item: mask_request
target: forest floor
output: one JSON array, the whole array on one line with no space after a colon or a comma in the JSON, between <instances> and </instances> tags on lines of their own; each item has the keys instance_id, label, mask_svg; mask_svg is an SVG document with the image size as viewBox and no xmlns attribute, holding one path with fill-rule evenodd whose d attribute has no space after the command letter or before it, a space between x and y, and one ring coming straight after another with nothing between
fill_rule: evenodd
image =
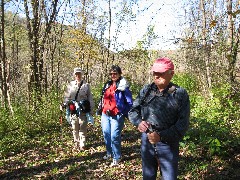
<instances>
[{"instance_id":1,"label":"forest floor","mask_svg":"<svg viewBox=\"0 0 240 180\"><path fill-rule=\"evenodd\" d=\"M137 179L142 179L141 174L140 140L140 134L127 120L122 135L122 150L123 158L118 167L110 167L111 160L106 161L101 158L105 155L105 148L99 120L98 119L95 126L89 125L88 128L88 138L86 150L82 151L76 151L73 147L71 129L69 125L65 123L57 128L52 130L52 132L45 132L36 137L33 138L31 143L35 144L17 153L15 152L9 152L8 156L0 160L0 179L74 179ZM180 151L179 174L179 179L240 179L240 155L239 150L226 157L215 156L211 158L204 158L204 152L198 149L194 152L188 150L187 147L183 148L181 147ZM158 179L160 179L160 174L158 174Z\"/></svg>"}]
</instances>

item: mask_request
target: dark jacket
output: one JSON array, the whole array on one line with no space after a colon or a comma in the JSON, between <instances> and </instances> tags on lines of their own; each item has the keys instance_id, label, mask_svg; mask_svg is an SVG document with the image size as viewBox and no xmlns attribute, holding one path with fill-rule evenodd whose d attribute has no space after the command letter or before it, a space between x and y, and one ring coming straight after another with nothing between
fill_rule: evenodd
<instances>
[{"instance_id":1,"label":"dark jacket","mask_svg":"<svg viewBox=\"0 0 240 180\"><path fill-rule=\"evenodd\" d=\"M169 93L169 88L173 86L172 82L163 92L160 92L154 83L151 85L146 85L140 92L138 96L134 102L132 107L129 113L129 120L137 127L141 121L144 120L154 125L162 140L168 142L174 142L178 141L183 137L187 130L189 125L190 108L190 104L189 97L185 89L178 86L174 85L176 87L173 93ZM144 96L148 90L147 97ZM142 102L143 97L144 101Z\"/></svg>"}]
</instances>

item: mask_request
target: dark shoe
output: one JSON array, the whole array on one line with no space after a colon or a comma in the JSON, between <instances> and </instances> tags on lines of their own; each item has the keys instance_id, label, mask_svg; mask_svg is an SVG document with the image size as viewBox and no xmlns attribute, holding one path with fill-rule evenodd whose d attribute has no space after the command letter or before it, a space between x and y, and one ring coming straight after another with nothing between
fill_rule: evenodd
<instances>
[{"instance_id":1,"label":"dark shoe","mask_svg":"<svg viewBox=\"0 0 240 180\"><path fill-rule=\"evenodd\" d=\"M102 159L107 160L111 158L111 154L106 154L106 155L102 157L104 158Z\"/></svg>"}]
</instances>

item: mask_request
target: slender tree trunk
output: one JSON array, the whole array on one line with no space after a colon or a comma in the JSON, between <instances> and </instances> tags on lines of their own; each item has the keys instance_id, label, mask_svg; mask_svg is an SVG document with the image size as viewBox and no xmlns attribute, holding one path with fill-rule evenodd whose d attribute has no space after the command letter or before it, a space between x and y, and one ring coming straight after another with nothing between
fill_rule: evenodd
<instances>
[{"instance_id":1,"label":"slender tree trunk","mask_svg":"<svg viewBox=\"0 0 240 180\"><path fill-rule=\"evenodd\" d=\"M35 97L40 97L41 95L39 77L38 67L39 63L38 64L39 54L39 47L38 35L39 29L38 4L36 3L39 3L35 1L31 3L33 11L33 17L31 20L30 17L29 8L27 0L24 0L24 4L26 16L26 20L27 24L28 34L29 47L31 54L30 65L31 73L30 71L30 76L28 84L29 92L29 101L31 102L32 97L33 93ZM34 106L36 105L35 102L33 102Z\"/></svg>"},{"instance_id":2,"label":"slender tree trunk","mask_svg":"<svg viewBox=\"0 0 240 180\"><path fill-rule=\"evenodd\" d=\"M233 17L232 12L233 14L232 7L232 0L227 0L227 4L228 20L228 30L227 28L228 33L228 37L227 41L228 49L229 49L227 53L227 58L229 63L228 70L230 83L233 85L235 80L234 69L236 61L237 54L237 50L236 47L238 47L239 39L239 37L237 40L235 45L234 42L234 26Z\"/></svg>"},{"instance_id":3,"label":"slender tree trunk","mask_svg":"<svg viewBox=\"0 0 240 180\"><path fill-rule=\"evenodd\" d=\"M207 47L208 45L207 46L206 36L207 30L206 15L205 0L201 0L201 4L202 16L203 20L202 18L202 35L204 51L203 57L205 64L206 69L206 73L207 85L208 89L211 89L212 85L211 79L210 68L210 61L209 63L210 56L210 52L208 52L209 48Z\"/></svg>"},{"instance_id":4,"label":"slender tree trunk","mask_svg":"<svg viewBox=\"0 0 240 180\"><path fill-rule=\"evenodd\" d=\"M5 17L4 4L5 4L4 0L1 0L1 32L0 36L1 38L0 42L1 50L0 48L1 56L1 89L3 98L2 105L6 107L7 107L7 88L8 90L7 83L7 73L6 68L7 70L6 61L6 57L5 40L5 31L4 33L5 27L5 22L4 15Z\"/></svg>"},{"instance_id":5,"label":"slender tree trunk","mask_svg":"<svg viewBox=\"0 0 240 180\"><path fill-rule=\"evenodd\" d=\"M51 9L52 12L49 18L47 14L46 13L46 6L44 0L42 0L41 3L42 10L45 12L45 22L46 20L45 30L43 31L43 35L40 39L42 40L38 43L40 44L39 47L40 51L39 56L39 69L40 81L40 85L45 92L47 92L47 86L48 88L47 81L47 72L44 73L44 59L43 55L45 50L45 46L48 38L51 33L51 30L54 22L56 18L58 12L57 8L58 0L52 0ZM55 50L54 51L50 53L54 54Z\"/></svg>"},{"instance_id":6,"label":"slender tree trunk","mask_svg":"<svg viewBox=\"0 0 240 180\"><path fill-rule=\"evenodd\" d=\"M59 42L60 46L58 50L58 57L59 57L57 61L57 67L56 80L57 78L56 83L56 89L60 88L59 87L59 82L60 68L62 58L65 58L61 56L66 56L62 54L62 45L61 47L62 42L63 32L63 23L61 23L60 33Z\"/></svg>"},{"instance_id":7,"label":"slender tree trunk","mask_svg":"<svg viewBox=\"0 0 240 180\"><path fill-rule=\"evenodd\" d=\"M86 7L86 0L82 0L82 3L83 7L81 12L82 16L81 14L83 20L82 21L82 28L81 28L84 35L86 34L87 21L86 14L86 9L85 11Z\"/></svg>"},{"instance_id":8,"label":"slender tree trunk","mask_svg":"<svg viewBox=\"0 0 240 180\"><path fill-rule=\"evenodd\" d=\"M105 72L108 72L108 70L110 59L110 54L111 38L111 25L112 21L111 10L111 0L108 1L109 9L109 25L108 29L109 27L108 32L108 43L107 54L105 66ZM105 73L104 80L108 77L105 76L109 74L107 73Z\"/></svg>"},{"instance_id":9,"label":"slender tree trunk","mask_svg":"<svg viewBox=\"0 0 240 180\"><path fill-rule=\"evenodd\" d=\"M46 77L43 76L47 74L46 73L44 74L44 69L43 54L45 49L44 47L48 37L51 31L51 26L53 22L55 19L57 12L57 6L58 0L53 0L50 8L51 12L50 19L46 13L46 6L45 1L41 0L40 2L37 0L33 0L31 1L32 13L33 17L31 20L30 17L28 1L24 0L24 4L26 16L27 25L28 33L29 46L31 54L31 59L30 64L31 72L29 85L29 89L31 93L35 93L36 100L40 101L43 90L48 86L44 86L44 82L46 81ZM44 26L41 23L42 18L42 14L44 14L45 19ZM41 31L41 27L45 29Z\"/></svg>"}]
</instances>

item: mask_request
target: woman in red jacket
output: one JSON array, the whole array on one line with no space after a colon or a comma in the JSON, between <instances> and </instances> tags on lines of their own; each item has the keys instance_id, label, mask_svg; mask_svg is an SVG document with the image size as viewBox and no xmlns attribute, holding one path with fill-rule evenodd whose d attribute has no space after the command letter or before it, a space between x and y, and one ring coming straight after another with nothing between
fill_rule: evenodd
<instances>
[{"instance_id":1,"label":"woman in red jacket","mask_svg":"<svg viewBox=\"0 0 240 180\"><path fill-rule=\"evenodd\" d=\"M106 160L112 157L113 159L111 166L117 166L121 159L121 132L123 128L124 124L124 120L128 113L132 105L132 94L129 89L129 85L125 78L121 77L122 72L120 67L116 65L113 65L110 70L110 74L111 80L105 83L104 87L102 91L102 97L99 105L102 112L101 121L102 130L106 146L107 154L102 158Z\"/></svg>"}]
</instances>

